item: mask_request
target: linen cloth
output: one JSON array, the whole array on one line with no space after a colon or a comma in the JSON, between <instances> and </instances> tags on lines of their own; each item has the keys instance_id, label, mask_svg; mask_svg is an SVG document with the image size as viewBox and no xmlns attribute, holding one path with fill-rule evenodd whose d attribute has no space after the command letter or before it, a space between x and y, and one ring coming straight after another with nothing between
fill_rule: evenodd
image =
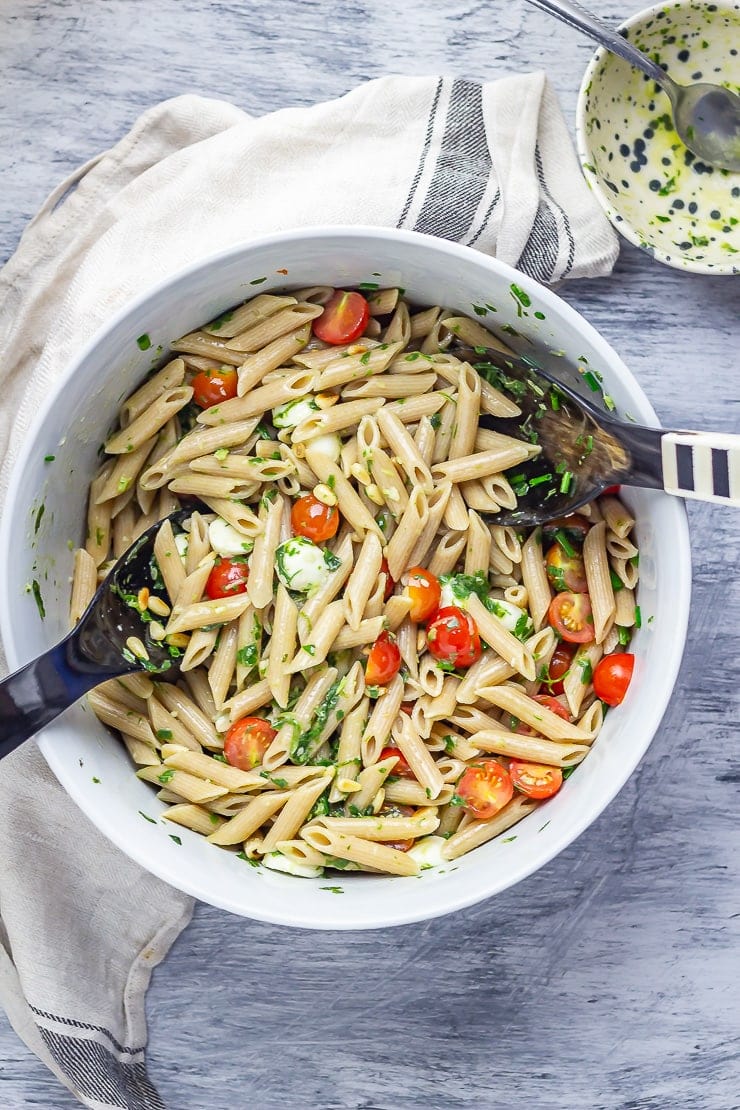
<instances>
[{"instance_id":1,"label":"linen cloth","mask_svg":"<svg viewBox=\"0 0 740 1110\"><path fill-rule=\"evenodd\" d=\"M617 238L584 183L556 98L542 73L512 76L487 85L447 78L385 78L367 83L337 101L252 118L233 105L192 95L177 97L145 112L118 145L84 165L55 191L25 231L16 253L0 275L0 500L4 497L10 468L39 404L82 344L126 301L185 266L235 242L278 230L319 225L364 224L409 228L472 245L550 284L563 278L608 275L618 255ZM32 742L3 762L0 792L0 1000L20 1037L86 1106L157 1110L164 1105L146 1074L144 997L152 968L162 959L192 913L192 900L149 875L108 843L67 797Z\"/></svg>"}]
</instances>

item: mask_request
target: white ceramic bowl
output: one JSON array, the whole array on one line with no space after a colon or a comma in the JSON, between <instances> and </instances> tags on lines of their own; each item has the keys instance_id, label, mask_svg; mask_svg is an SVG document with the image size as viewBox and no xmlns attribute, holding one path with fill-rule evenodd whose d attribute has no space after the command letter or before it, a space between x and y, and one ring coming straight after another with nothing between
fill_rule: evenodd
<instances>
[{"instance_id":1,"label":"white ceramic bowl","mask_svg":"<svg viewBox=\"0 0 740 1110\"><path fill-rule=\"evenodd\" d=\"M66 371L30 433L12 479L0 535L0 563L6 569L0 587L1 627L11 668L44 651L66 632L71 555L67 542L82 539L87 483L97 462L97 452L122 399L150 369L152 351L142 352L135 341L146 332L155 350L260 289L327 283L344 286L368 282L401 286L420 304L443 304L502 325L600 371L619 408L649 424L657 423L652 407L622 362L596 331L556 295L512 269L473 250L412 233L380 229L328 229L293 232L241 245L192 267L149 292L113 318ZM172 825L144 820L142 812L156 819L163 808L148 785L136 778L125 750L81 703L41 735L38 744L59 780L99 829L124 852L161 878L207 902L245 916L278 923L313 928L374 928L434 917L482 900L521 880L560 852L599 815L636 767L658 726L676 680L686 633L690 588L690 557L684 504L658 492L630 491L625 498L636 517L641 559L640 603L644 622L633 642L638 664L626 704L610 713L592 753L552 801L519 824L511 835L482 847L454 863L411 880L357 875L308 881L252 867L187 830L177 829L182 846L171 840ZM47 615L42 622L26 586L34 578L40 581ZM42 501L47 507L35 536L32 522Z\"/></svg>"},{"instance_id":2,"label":"white ceramic bowl","mask_svg":"<svg viewBox=\"0 0 740 1110\"><path fill-rule=\"evenodd\" d=\"M579 155L585 178L614 227L627 239L671 267L699 273L727 275L740 273L740 175L703 165L686 149L673 128L668 98L646 76L621 59L599 47L584 75L578 98L576 129ZM740 88L740 2L731 0L703 3L698 0L675 0L640 11L621 25L620 31L645 54L665 67L670 76L684 84L699 81L721 84L736 91Z\"/></svg>"}]
</instances>

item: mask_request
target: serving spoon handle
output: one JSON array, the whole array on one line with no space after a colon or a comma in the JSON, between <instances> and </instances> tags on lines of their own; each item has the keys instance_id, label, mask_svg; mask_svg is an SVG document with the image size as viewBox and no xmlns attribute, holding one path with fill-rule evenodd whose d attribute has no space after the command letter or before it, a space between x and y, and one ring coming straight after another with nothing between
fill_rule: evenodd
<instances>
[{"instance_id":1,"label":"serving spoon handle","mask_svg":"<svg viewBox=\"0 0 740 1110\"><path fill-rule=\"evenodd\" d=\"M99 665L92 664L79 652L76 639L71 635L0 682L0 758L3 758L52 721L106 677ZM124 662L118 673L124 673L128 668Z\"/></svg>"},{"instance_id":2,"label":"serving spoon handle","mask_svg":"<svg viewBox=\"0 0 740 1110\"><path fill-rule=\"evenodd\" d=\"M603 46L611 52L621 57L646 74L666 90L674 85L663 69L644 54L617 32L602 22L592 13L573 0L529 0L533 5L554 16L573 28L582 32Z\"/></svg>"},{"instance_id":3,"label":"serving spoon handle","mask_svg":"<svg viewBox=\"0 0 740 1110\"><path fill-rule=\"evenodd\" d=\"M619 421L619 439L630 451L629 475L621 479L626 484L659 489L676 496L740 507L740 436L728 433L697 431L676 431L629 425Z\"/></svg>"},{"instance_id":4,"label":"serving spoon handle","mask_svg":"<svg viewBox=\"0 0 740 1110\"><path fill-rule=\"evenodd\" d=\"M731 506L740 507L740 435L725 433L681 431L667 431L660 436L662 484L667 493L687 498Z\"/></svg>"}]
</instances>

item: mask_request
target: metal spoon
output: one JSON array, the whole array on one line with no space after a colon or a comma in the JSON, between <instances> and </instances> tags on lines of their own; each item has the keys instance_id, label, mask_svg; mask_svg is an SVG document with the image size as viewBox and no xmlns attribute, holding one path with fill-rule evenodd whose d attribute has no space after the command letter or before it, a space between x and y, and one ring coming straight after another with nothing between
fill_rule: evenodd
<instances>
[{"instance_id":1,"label":"metal spoon","mask_svg":"<svg viewBox=\"0 0 740 1110\"><path fill-rule=\"evenodd\" d=\"M510 395L521 409L521 415L507 420L484 415L479 423L518 438L527 438L542 449L536 458L505 473L517 497L517 508L492 514L489 519L497 525L531 526L573 512L614 484L661 489L674 495L740 507L740 435L657 429L626 422L597 406L565 382L528 360L488 348L483 362L479 348L453 347L450 351L472 363L488 382ZM596 375L587 371L579 381L609 405L614 403L602 392Z\"/></svg>"},{"instance_id":2,"label":"metal spoon","mask_svg":"<svg viewBox=\"0 0 740 1110\"><path fill-rule=\"evenodd\" d=\"M107 575L75 628L59 643L0 682L0 758L4 757L53 720L92 688L108 679L144 670L157 676L160 681L175 681L179 675L179 653L151 636L149 623L144 621L135 599L143 586L166 601L164 586L153 555L155 536L164 521L159 521L143 532ZM131 636L145 644L148 660L138 659L126 645ZM191 514L192 509L177 511L168 518L175 525Z\"/></svg>"},{"instance_id":3,"label":"metal spoon","mask_svg":"<svg viewBox=\"0 0 740 1110\"><path fill-rule=\"evenodd\" d=\"M721 86L704 82L683 86L671 79L660 66L647 57L618 33L603 23L594 15L573 0L529 0L532 4L587 35L649 76L661 87L670 100L676 132L689 150L705 163L740 173L740 96Z\"/></svg>"}]
</instances>

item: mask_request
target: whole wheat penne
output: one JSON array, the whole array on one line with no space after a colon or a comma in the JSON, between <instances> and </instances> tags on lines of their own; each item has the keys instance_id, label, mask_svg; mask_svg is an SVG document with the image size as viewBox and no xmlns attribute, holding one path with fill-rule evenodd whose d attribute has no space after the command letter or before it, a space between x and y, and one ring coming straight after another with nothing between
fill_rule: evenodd
<instances>
[{"instance_id":1,"label":"whole wheat penne","mask_svg":"<svg viewBox=\"0 0 740 1110\"><path fill-rule=\"evenodd\" d=\"M89 700L102 722L116 728L140 778L151 784L169 820L262 866L314 876L331 869L412 876L421 864L392 846L398 841L443 837L445 858L453 859L492 838L536 808L536 801L517 795L492 820L476 820L461 807L456 784L478 759L517 760L570 769L586 757L603 724L603 707L593 691L592 672L604 653L619 649L639 619L635 592L639 571L632 516L617 497L602 497L583 507L583 538L564 527L555 538L570 559L569 542L583 555L594 616L595 641L578 647L556 699L569 718L553 711L550 671L558 639L548 619L557 567L546 569L540 530L496 525L496 514L518 508L514 470L540 452L521 427L509 436L480 425L484 413L508 418L513 428L521 411L486 360L485 349L508 349L480 323L436 306L412 310L398 288L367 293L374 314L359 340L334 347L314 334L312 325L336 291L320 284L291 294L261 293L172 344L175 350L122 405L105 460L91 483L85 545L76 555L71 616L79 617L97 584L135 539L158 520L150 581L132 587L149 639L168 645L179 667L175 682L154 681L142 672L103 684ZM416 565L444 578L441 605L458 604L476 624L484 650L469 668L451 674L438 646L439 624L409 619L418 598L408 572ZM202 410L191 403L194 377L236 366L237 396ZM301 544L301 589L287 591L275 569L275 548L305 530L317 550ZM388 634L400 653L399 672L384 684L366 686L366 656ZM169 521L189 496L199 496L202 504Z\"/></svg>"},{"instance_id":2,"label":"whole wheat penne","mask_svg":"<svg viewBox=\"0 0 740 1110\"><path fill-rule=\"evenodd\" d=\"M310 337L310 323L286 334L279 336L263 347L248 355L237 369L238 378L237 395L243 396L265 379L269 372L288 363L291 358L304 348Z\"/></svg>"},{"instance_id":3,"label":"whole wheat penne","mask_svg":"<svg viewBox=\"0 0 740 1110\"><path fill-rule=\"evenodd\" d=\"M377 585L382 561L382 544L376 533L368 532L365 536L356 563L345 585L343 606L344 616L351 629L357 631L362 620L369 597Z\"/></svg>"},{"instance_id":4,"label":"whole wheat penne","mask_svg":"<svg viewBox=\"0 0 740 1110\"><path fill-rule=\"evenodd\" d=\"M534 660L531 653L523 643L507 629L500 618L486 608L477 595L471 594L467 600L467 609L474 621L482 638L509 664L515 668L518 673L530 680L534 680L536 671Z\"/></svg>"},{"instance_id":5,"label":"whole wheat penne","mask_svg":"<svg viewBox=\"0 0 740 1110\"><path fill-rule=\"evenodd\" d=\"M231 339L284 308L297 304L296 295L259 294L244 304L223 314L209 324L202 327L203 332L221 339Z\"/></svg>"},{"instance_id":6,"label":"whole wheat penne","mask_svg":"<svg viewBox=\"0 0 740 1110\"><path fill-rule=\"evenodd\" d=\"M434 801L442 789L443 779L436 764L413 725L411 719L405 714L399 714L393 726L392 735L395 743L405 758L417 781L428 793L429 800Z\"/></svg>"},{"instance_id":7,"label":"whole wheat penne","mask_svg":"<svg viewBox=\"0 0 740 1110\"><path fill-rule=\"evenodd\" d=\"M189 403L193 395L193 389L189 386L180 385L172 388L155 398L152 404L123 429L106 440L105 449L108 454L120 454L132 452L154 436L172 417Z\"/></svg>"},{"instance_id":8,"label":"whole wheat penne","mask_svg":"<svg viewBox=\"0 0 740 1110\"><path fill-rule=\"evenodd\" d=\"M411 492L408 505L399 522L398 527L385 548L385 555L391 576L394 580L398 580L406 567L410 565L409 558L416 545L418 538L422 535L429 516L428 499L423 489L417 485Z\"/></svg>"},{"instance_id":9,"label":"whole wheat penne","mask_svg":"<svg viewBox=\"0 0 740 1110\"><path fill-rule=\"evenodd\" d=\"M416 875L419 870L419 864L405 853L385 845L357 837L349 836L312 825L301 830L301 837L307 841L311 847L324 854L370 866L377 870L399 875Z\"/></svg>"},{"instance_id":10,"label":"whole wheat penne","mask_svg":"<svg viewBox=\"0 0 740 1110\"><path fill-rule=\"evenodd\" d=\"M585 744L559 742L510 732L503 729L491 729L472 734L471 742L482 751L557 767L574 766L584 758L590 748Z\"/></svg>"},{"instance_id":11,"label":"whole wheat penne","mask_svg":"<svg viewBox=\"0 0 740 1110\"><path fill-rule=\"evenodd\" d=\"M83 547L75 551L74 562L72 593L70 607L70 622L76 623L90 604L97 589L97 570L94 559Z\"/></svg>"},{"instance_id":12,"label":"whole wheat penne","mask_svg":"<svg viewBox=\"0 0 740 1110\"><path fill-rule=\"evenodd\" d=\"M584 540L583 551L584 564L593 614L594 636L597 644L602 642L613 621L616 607L605 543L606 523L600 522L589 529Z\"/></svg>"},{"instance_id":13,"label":"whole wheat penne","mask_svg":"<svg viewBox=\"0 0 740 1110\"><path fill-rule=\"evenodd\" d=\"M447 860L455 859L501 834L537 808L537 803L521 795L517 795L493 817L487 820L473 821L462 829L453 833L442 849L442 856Z\"/></svg>"},{"instance_id":14,"label":"whole wheat penne","mask_svg":"<svg viewBox=\"0 0 740 1110\"><path fill-rule=\"evenodd\" d=\"M266 346L279 337L297 330L321 314L321 306L297 303L283 308L269 316L258 321L228 341L225 348L229 351L248 353L255 352Z\"/></svg>"},{"instance_id":15,"label":"whole wheat penne","mask_svg":"<svg viewBox=\"0 0 740 1110\"><path fill-rule=\"evenodd\" d=\"M550 740L582 741L586 738L577 725L562 718L543 705L536 702L515 685L507 682L491 687L479 687L479 696L490 704L495 705L531 727Z\"/></svg>"}]
</instances>

